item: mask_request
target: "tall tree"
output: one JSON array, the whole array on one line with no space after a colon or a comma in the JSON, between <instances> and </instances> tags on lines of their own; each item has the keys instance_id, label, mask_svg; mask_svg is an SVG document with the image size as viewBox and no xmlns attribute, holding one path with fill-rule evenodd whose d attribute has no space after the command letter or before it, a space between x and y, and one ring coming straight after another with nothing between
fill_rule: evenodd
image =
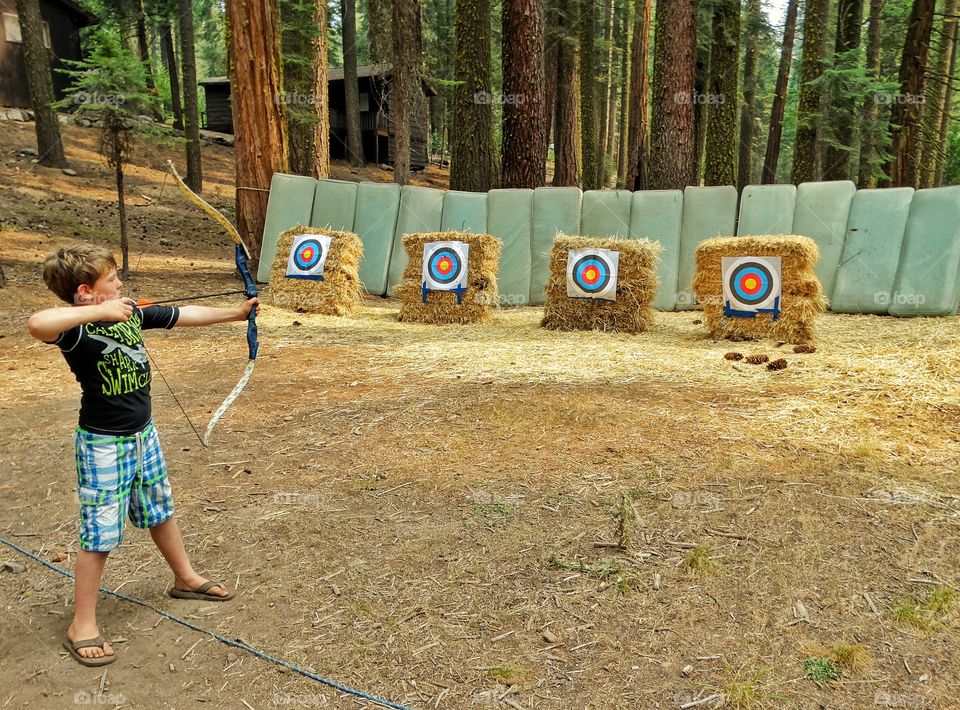
<instances>
[{"instance_id":1,"label":"tall tree","mask_svg":"<svg viewBox=\"0 0 960 710\"><path fill-rule=\"evenodd\" d=\"M756 96L758 77L760 45L760 36L763 26L762 7L761 0L747 0L746 12L745 43L743 74L743 104L741 113L737 181L738 193L751 181L754 152L756 111Z\"/></svg>"},{"instance_id":2,"label":"tall tree","mask_svg":"<svg viewBox=\"0 0 960 710\"><path fill-rule=\"evenodd\" d=\"M817 123L820 112L821 91L817 82L823 72L823 55L825 47L825 30L829 12L830 0L807 0L803 29L804 35L800 71L800 93L797 114L797 128L795 140L791 181L795 184L817 180L817 156L818 152Z\"/></svg>"},{"instance_id":3,"label":"tall tree","mask_svg":"<svg viewBox=\"0 0 960 710\"><path fill-rule=\"evenodd\" d=\"M621 56L619 102L619 131L617 155L617 185L627 187L626 177L628 161L629 129L629 110L631 83L631 56L633 50L631 16L631 0L622 0L623 4L619 16L621 26L619 46L621 47Z\"/></svg>"},{"instance_id":4,"label":"tall tree","mask_svg":"<svg viewBox=\"0 0 960 710\"><path fill-rule=\"evenodd\" d=\"M391 61L393 56L393 43L391 29L393 22L392 8L397 0L368 0L367 26L371 53L371 58L374 63L386 63Z\"/></svg>"},{"instance_id":5,"label":"tall tree","mask_svg":"<svg viewBox=\"0 0 960 710\"><path fill-rule=\"evenodd\" d=\"M739 46L740 38L740 0L715 0L713 20L713 39L711 48L709 92L707 96L708 116L705 181L705 185L737 185L737 119Z\"/></svg>"},{"instance_id":6,"label":"tall tree","mask_svg":"<svg viewBox=\"0 0 960 710\"><path fill-rule=\"evenodd\" d=\"M328 48L327 39L327 0L280 0L280 10L282 46L282 90L277 91L277 100L284 112L287 125L290 169L296 174L320 178L329 177L329 109L327 85Z\"/></svg>"},{"instance_id":7,"label":"tall tree","mask_svg":"<svg viewBox=\"0 0 960 710\"><path fill-rule=\"evenodd\" d=\"M953 102L953 82L956 72L958 49L960 42L960 36L958 36L958 21L955 17L948 20L947 33L951 39L952 50L946 76L947 80L938 130L939 139L938 144L939 149L934 164L934 171L933 186L939 186L943 184L943 178L946 161L946 146L948 145Z\"/></svg>"},{"instance_id":8,"label":"tall tree","mask_svg":"<svg viewBox=\"0 0 960 710\"><path fill-rule=\"evenodd\" d=\"M154 81L146 29L146 18L144 10L143 0L135 0L135 4L134 8L136 25L137 42L140 60L144 67L144 73L147 89L152 90L156 89Z\"/></svg>"},{"instance_id":9,"label":"tall tree","mask_svg":"<svg viewBox=\"0 0 960 710\"><path fill-rule=\"evenodd\" d=\"M361 141L357 45L356 22L356 0L341 0L342 24L342 38L344 65L344 79L346 110L347 146L349 158L352 166L361 167L365 165Z\"/></svg>"},{"instance_id":10,"label":"tall tree","mask_svg":"<svg viewBox=\"0 0 960 710\"><path fill-rule=\"evenodd\" d=\"M560 40L557 27L558 0L545 0L544 7L544 17L545 35L543 64L544 62L544 103L545 123L544 140L547 151L552 141L553 122L556 100L558 60L558 47Z\"/></svg>"},{"instance_id":11,"label":"tall tree","mask_svg":"<svg viewBox=\"0 0 960 710\"><path fill-rule=\"evenodd\" d=\"M554 125L554 143L555 161L553 186L579 186L580 176L577 146L578 136L577 128L578 122L577 104L575 90L577 81L576 50L577 43L576 32L579 21L579 0L562 0L558 11L557 42L558 53L555 114Z\"/></svg>"},{"instance_id":12,"label":"tall tree","mask_svg":"<svg viewBox=\"0 0 960 710\"><path fill-rule=\"evenodd\" d=\"M918 154L922 99L924 95L925 75L936 0L914 0L908 24L899 72L900 93L897 101L892 101L891 114L891 155L885 166L885 171L889 177L884 183L894 186L916 186L919 174Z\"/></svg>"},{"instance_id":13,"label":"tall tree","mask_svg":"<svg viewBox=\"0 0 960 710\"><path fill-rule=\"evenodd\" d=\"M854 96L846 96L847 101L835 102L844 104L835 114L836 119L832 123L833 140L827 147L823 175L824 180L846 180L850 178L853 153L856 148L856 120L858 111ZM860 56L860 29L863 12L863 0L839 0L838 5L837 26L834 51L834 72L856 72L859 66Z\"/></svg>"},{"instance_id":14,"label":"tall tree","mask_svg":"<svg viewBox=\"0 0 960 710\"><path fill-rule=\"evenodd\" d=\"M503 92L504 96L502 141L502 186L506 188L536 188L544 185L546 160L544 79L543 59L544 41L542 0L503 0L502 31Z\"/></svg>"},{"instance_id":15,"label":"tall tree","mask_svg":"<svg viewBox=\"0 0 960 710\"><path fill-rule=\"evenodd\" d=\"M880 79L881 69L882 12L885 0L870 0L866 57L866 73L876 80ZM858 186L862 188L870 188L876 185L877 162L879 162L877 141L871 133L865 133L862 138L859 161ZM868 122L874 123L878 116L879 106L875 92L871 92L865 97L863 113Z\"/></svg>"},{"instance_id":16,"label":"tall tree","mask_svg":"<svg viewBox=\"0 0 960 710\"><path fill-rule=\"evenodd\" d=\"M280 49L280 28L276 0L249 3L244 0L228 0L227 5L229 48L229 67L233 122L235 133L236 187L236 222L238 231L250 249L255 261L261 244L269 188L274 172L289 172L285 121L281 102L277 99L282 95Z\"/></svg>"},{"instance_id":17,"label":"tall tree","mask_svg":"<svg viewBox=\"0 0 960 710\"><path fill-rule=\"evenodd\" d=\"M951 64L955 55L956 16L959 0L946 0L944 7L944 19L939 33L940 41L936 59L927 80L927 86L923 110L923 133L921 166L919 176L919 187L928 188L936 185L937 167L947 147L946 143L941 135L941 125L948 108L949 87L952 82Z\"/></svg>"},{"instance_id":18,"label":"tall tree","mask_svg":"<svg viewBox=\"0 0 960 710\"><path fill-rule=\"evenodd\" d=\"M649 119L648 114L649 92L649 72L648 65L651 25L653 19L652 4L651 0L637 0L636 16L633 32L629 104L628 114L629 128L627 150L627 170L624 186L630 190L647 189L649 157L648 142Z\"/></svg>"},{"instance_id":19,"label":"tall tree","mask_svg":"<svg viewBox=\"0 0 960 710\"><path fill-rule=\"evenodd\" d=\"M653 86L653 103L650 151L650 189L682 189L694 182L694 158L695 140L693 118L693 102L696 54L697 12L697 0L674 0L659 6L656 15L656 33L654 51Z\"/></svg>"},{"instance_id":20,"label":"tall tree","mask_svg":"<svg viewBox=\"0 0 960 710\"><path fill-rule=\"evenodd\" d=\"M597 182L600 187L605 186L608 181L608 156L611 151L608 142L613 130L610 123L614 113L612 106L615 99L613 94L614 72L614 30L615 26L614 5L614 0L608 0L605 19L606 35L606 59L605 63L606 75L604 89L600 97L598 155L598 173Z\"/></svg>"},{"instance_id":21,"label":"tall tree","mask_svg":"<svg viewBox=\"0 0 960 710\"><path fill-rule=\"evenodd\" d=\"M582 181L584 190L599 189L597 110L596 103L595 48L596 17L595 8L595 0L581 0L580 13L580 107L581 129Z\"/></svg>"},{"instance_id":22,"label":"tall tree","mask_svg":"<svg viewBox=\"0 0 960 710\"><path fill-rule=\"evenodd\" d=\"M193 6L192 0L178 0L178 16L182 71L183 77L184 115L186 146L186 174L183 181L198 195L202 190L202 171L199 126L199 116L196 69ZM236 121L234 127L236 131Z\"/></svg>"},{"instance_id":23,"label":"tall tree","mask_svg":"<svg viewBox=\"0 0 960 710\"><path fill-rule=\"evenodd\" d=\"M771 111L771 117L761 181L765 184L775 183L779 158L783 121L785 110L792 57L799 0L790 0L787 9L780 61Z\"/></svg>"},{"instance_id":24,"label":"tall tree","mask_svg":"<svg viewBox=\"0 0 960 710\"><path fill-rule=\"evenodd\" d=\"M54 167L66 167L67 163L61 138L58 118L52 106L54 99L49 52L44 45L43 32L43 22L40 12L38 0L15 0L21 30L24 61L31 104L35 117L35 131L37 140L38 162L43 165Z\"/></svg>"},{"instance_id":25,"label":"tall tree","mask_svg":"<svg viewBox=\"0 0 960 710\"><path fill-rule=\"evenodd\" d=\"M182 130L184 126L183 119L183 112L180 93L180 80L173 39L173 29L168 19L164 18L160 26L162 55L164 64L167 69L173 116L173 129Z\"/></svg>"},{"instance_id":26,"label":"tall tree","mask_svg":"<svg viewBox=\"0 0 960 710\"><path fill-rule=\"evenodd\" d=\"M391 31L393 42L393 76L390 99L390 110L394 125L394 181L401 185L408 184L410 176L412 123L414 114L414 97L420 80L417 63L418 58L417 25L419 14L419 0L393 0L393 21Z\"/></svg>"},{"instance_id":27,"label":"tall tree","mask_svg":"<svg viewBox=\"0 0 960 710\"><path fill-rule=\"evenodd\" d=\"M494 145L494 133L492 103L490 0L459 0L456 9L456 44L455 77L459 83L455 91L454 106L450 185L452 190L487 191L497 186L497 163Z\"/></svg>"}]
</instances>

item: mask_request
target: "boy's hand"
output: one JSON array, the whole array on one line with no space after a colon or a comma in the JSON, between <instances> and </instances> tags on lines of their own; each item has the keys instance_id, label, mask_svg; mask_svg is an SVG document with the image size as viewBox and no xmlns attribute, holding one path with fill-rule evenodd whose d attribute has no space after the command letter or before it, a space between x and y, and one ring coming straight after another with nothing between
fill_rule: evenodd
<instances>
[{"instance_id":1,"label":"boy's hand","mask_svg":"<svg viewBox=\"0 0 960 710\"><path fill-rule=\"evenodd\" d=\"M242 319L247 319L251 310L256 306L256 314L259 315L260 311L260 302L258 297L254 297L244 301L244 302L240 307L243 315Z\"/></svg>"},{"instance_id":2,"label":"boy's hand","mask_svg":"<svg viewBox=\"0 0 960 710\"><path fill-rule=\"evenodd\" d=\"M121 299L104 301L100 304L101 314L101 320L111 322L126 322L132 316L134 301L127 297Z\"/></svg>"}]
</instances>

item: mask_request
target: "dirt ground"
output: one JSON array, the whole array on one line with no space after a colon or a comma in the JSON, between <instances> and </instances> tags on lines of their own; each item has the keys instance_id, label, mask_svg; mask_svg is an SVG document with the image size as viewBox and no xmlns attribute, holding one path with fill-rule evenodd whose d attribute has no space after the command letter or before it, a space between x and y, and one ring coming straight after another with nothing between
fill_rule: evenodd
<instances>
[{"instance_id":1,"label":"dirt ground","mask_svg":"<svg viewBox=\"0 0 960 710\"><path fill-rule=\"evenodd\" d=\"M505 310L488 325L444 328L397 324L395 302L373 298L353 319L307 316L265 306L260 321L261 351L253 377L204 450L164 382L154 378L154 411L171 471L181 528L197 569L236 588L238 599L223 605L169 599L170 574L144 531L130 530L107 566L103 585L352 688L411 708L960 708L960 658L956 652L960 574L960 327L956 319L916 321L829 315L819 320L818 352L795 356L788 345L714 343L705 336L696 312L658 315L654 329L640 336L552 333L537 328L540 308ZM0 123L0 261L7 279L0 320L0 536L70 570L76 557L78 520L72 445L79 390L57 350L31 340L24 325L31 312L56 303L40 281L42 255L68 237L116 243L113 188L90 131L67 126L65 138L77 178L31 164L16 151L33 144L32 124ZM0 571L0 707L60 708L91 704L132 708L373 707L126 601L101 596L100 624L120 656L105 672L79 667L59 647L73 605L71 581L0 544L0 561L25 565L24 572ZM228 238L165 183L161 165L178 147L143 146L130 173L132 294L157 298L237 288ZM200 430L242 373L247 355L242 324L148 333L149 354ZM231 149L213 146L204 152L206 197L230 215L233 168ZM776 373L723 359L725 351L783 353L791 366Z\"/></svg>"}]
</instances>

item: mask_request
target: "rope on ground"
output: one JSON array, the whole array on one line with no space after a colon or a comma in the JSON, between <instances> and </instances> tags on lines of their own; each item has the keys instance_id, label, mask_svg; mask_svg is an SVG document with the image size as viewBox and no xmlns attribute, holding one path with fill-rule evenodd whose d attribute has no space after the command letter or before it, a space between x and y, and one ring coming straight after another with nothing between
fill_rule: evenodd
<instances>
[{"instance_id":1,"label":"rope on ground","mask_svg":"<svg viewBox=\"0 0 960 710\"><path fill-rule=\"evenodd\" d=\"M114 597L151 610L163 617L197 632L205 634L226 645L243 650L261 659L266 660L291 671L340 691L368 701L377 705L398 710L411 710L408 706L398 704L372 696L363 692L338 683L286 661L257 650L245 642L228 638L173 615L148 602L100 587L100 591ZM40 564L66 577L73 579L73 574L43 559L35 554L0 536L0 542Z\"/></svg>"}]
</instances>

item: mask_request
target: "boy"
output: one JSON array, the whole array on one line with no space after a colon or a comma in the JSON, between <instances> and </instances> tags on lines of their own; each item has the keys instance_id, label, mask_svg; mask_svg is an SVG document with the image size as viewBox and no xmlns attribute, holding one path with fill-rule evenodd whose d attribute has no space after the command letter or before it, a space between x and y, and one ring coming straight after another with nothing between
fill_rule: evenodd
<instances>
[{"instance_id":1,"label":"boy","mask_svg":"<svg viewBox=\"0 0 960 710\"><path fill-rule=\"evenodd\" d=\"M42 268L47 287L71 306L46 309L33 314L27 323L31 335L44 342L57 345L80 384L82 397L75 443L81 513L80 544L75 570L75 615L62 644L79 663L89 666L102 666L115 661L114 651L100 634L96 619L96 606L101 577L109 552L120 545L126 514L135 526L147 529L175 576L171 597L226 602L234 597L225 585L205 579L193 570L173 515L174 505L165 463L151 415L150 369L141 333L142 329L200 326L245 319L260 301L252 297L237 308L151 306L141 311L131 299L122 297L116 262L109 249L89 244L77 244L48 255Z\"/></svg>"}]
</instances>

